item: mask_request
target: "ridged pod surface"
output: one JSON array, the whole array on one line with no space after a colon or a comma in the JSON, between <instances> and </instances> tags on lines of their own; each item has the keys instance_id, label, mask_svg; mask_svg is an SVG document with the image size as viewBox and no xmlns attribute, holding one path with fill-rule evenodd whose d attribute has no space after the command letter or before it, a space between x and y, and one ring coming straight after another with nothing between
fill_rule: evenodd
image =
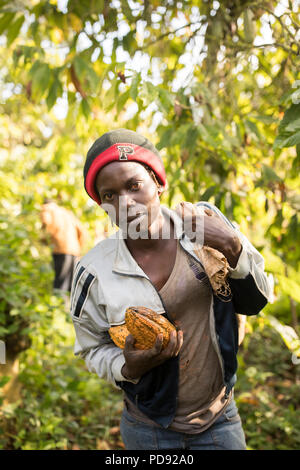
<instances>
[{"instance_id":1,"label":"ridged pod surface","mask_svg":"<svg viewBox=\"0 0 300 470\"><path fill-rule=\"evenodd\" d=\"M126 338L130 333L125 323L121 325L113 326L108 330L111 338L116 345L117 346L122 349L124 349L125 345ZM145 349L141 343L140 345L137 341L135 344L135 348L138 349Z\"/></svg>"},{"instance_id":2,"label":"ridged pod surface","mask_svg":"<svg viewBox=\"0 0 300 470\"><path fill-rule=\"evenodd\" d=\"M137 349L149 349L153 347L158 334L163 333L163 349L166 347L169 341L169 336L171 332L177 328L173 325L163 316L146 307L129 307L125 313L125 324L109 328L109 333L112 339L117 346L123 349L125 346L125 341L128 334L131 333L136 340L135 347Z\"/></svg>"},{"instance_id":3,"label":"ridged pod surface","mask_svg":"<svg viewBox=\"0 0 300 470\"><path fill-rule=\"evenodd\" d=\"M130 333L125 324L114 326L108 330L111 338L115 344L117 346L123 350L125 346L125 342L126 338Z\"/></svg>"}]
</instances>

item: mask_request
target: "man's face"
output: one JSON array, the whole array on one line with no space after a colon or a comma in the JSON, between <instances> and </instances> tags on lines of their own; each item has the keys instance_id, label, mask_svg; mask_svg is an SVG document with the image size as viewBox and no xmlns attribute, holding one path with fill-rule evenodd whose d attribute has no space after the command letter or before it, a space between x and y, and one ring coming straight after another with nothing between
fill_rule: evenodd
<instances>
[{"instance_id":1,"label":"man's face","mask_svg":"<svg viewBox=\"0 0 300 470\"><path fill-rule=\"evenodd\" d=\"M116 161L105 166L99 173L96 180L96 187L101 199L101 206L109 215L113 222L124 231L130 229L130 224L137 226L139 224L141 231L147 231L160 212L160 203L158 189L156 184L144 166L136 162L120 162Z\"/></svg>"}]
</instances>

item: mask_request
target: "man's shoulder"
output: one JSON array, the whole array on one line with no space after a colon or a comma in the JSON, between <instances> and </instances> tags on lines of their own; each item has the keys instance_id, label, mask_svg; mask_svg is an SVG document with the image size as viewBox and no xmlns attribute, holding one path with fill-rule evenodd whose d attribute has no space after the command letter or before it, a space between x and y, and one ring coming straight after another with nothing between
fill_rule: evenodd
<instances>
[{"instance_id":1,"label":"man's shoulder","mask_svg":"<svg viewBox=\"0 0 300 470\"><path fill-rule=\"evenodd\" d=\"M100 259L103 264L108 258L111 259L114 252L115 252L117 239L114 234L107 238L100 241L83 256L80 260L80 265L86 268L90 267L94 267L98 264Z\"/></svg>"}]
</instances>

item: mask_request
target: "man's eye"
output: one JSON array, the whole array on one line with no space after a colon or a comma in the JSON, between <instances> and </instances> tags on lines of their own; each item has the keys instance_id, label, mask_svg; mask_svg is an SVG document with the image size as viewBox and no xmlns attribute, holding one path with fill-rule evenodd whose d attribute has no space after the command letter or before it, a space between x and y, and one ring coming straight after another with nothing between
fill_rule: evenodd
<instances>
[{"instance_id":1,"label":"man's eye","mask_svg":"<svg viewBox=\"0 0 300 470\"><path fill-rule=\"evenodd\" d=\"M140 189L141 185L141 183L139 182L134 182L136 183L132 183L131 186L131 190L136 191Z\"/></svg>"},{"instance_id":2,"label":"man's eye","mask_svg":"<svg viewBox=\"0 0 300 470\"><path fill-rule=\"evenodd\" d=\"M113 197L113 194L111 193L105 193L103 196L103 200L107 200L111 201Z\"/></svg>"}]
</instances>

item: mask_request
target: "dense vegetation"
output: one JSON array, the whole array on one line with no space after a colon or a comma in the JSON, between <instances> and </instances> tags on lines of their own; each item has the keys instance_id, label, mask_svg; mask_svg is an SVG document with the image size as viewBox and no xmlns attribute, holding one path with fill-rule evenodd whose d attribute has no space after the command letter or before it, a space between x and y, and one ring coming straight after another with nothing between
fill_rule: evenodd
<instances>
[{"instance_id":1,"label":"dense vegetation","mask_svg":"<svg viewBox=\"0 0 300 470\"><path fill-rule=\"evenodd\" d=\"M43 238L39 213L44 196L56 198L80 217L89 235L86 250L90 248L107 223L103 212L89 200L83 189L82 168L86 152L91 142L109 128L125 127L140 131L151 138L161 151L167 170L169 189L162 202L174 206L181 200L208 200L216 204L229 218L234 219L265 258L267 272L274 278L274 299L257 318L248 319L246 337L239 354L239 374L235 393L250 449L300 449L299 397L300 343L299 337L300 287L299 263L300 153L300 14L298 1L204 1L182 0L144 1L31 0L16 2L0 0L0 134L1 138L0 261L0 339L6 342L7 365L0 365L0 384L2 391L0 418L0 449L122 449L118 426L123 401L120 393L86 371L84 363L73 356L74 335L66 299L53 292L50 248Z\"/></svg>"}]
</instances>

